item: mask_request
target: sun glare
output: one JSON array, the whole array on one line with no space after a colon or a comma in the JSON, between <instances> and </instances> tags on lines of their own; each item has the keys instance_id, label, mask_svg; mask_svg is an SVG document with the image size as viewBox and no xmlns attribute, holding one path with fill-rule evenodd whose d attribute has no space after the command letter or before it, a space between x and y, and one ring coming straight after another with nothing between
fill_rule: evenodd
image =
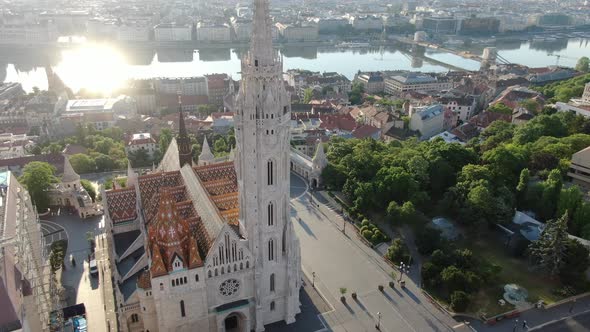
<instances>
[{"instance_id":1,"label":"sun glare","mask_svg":"<svg viewBox=\"0 0 590 332\"><path fill-rule=\"evenodd\" d=\"M127 71L126 61L125 57L115 49L106 45L92 44L87 44L79 48L62 51L62 60L59 65L54 68L59 77L76 93L83 88L91 92L102 93L107 95L111 94L114 90L121 87L127 78L126 69Z\"/></svg>"}]
</instances>

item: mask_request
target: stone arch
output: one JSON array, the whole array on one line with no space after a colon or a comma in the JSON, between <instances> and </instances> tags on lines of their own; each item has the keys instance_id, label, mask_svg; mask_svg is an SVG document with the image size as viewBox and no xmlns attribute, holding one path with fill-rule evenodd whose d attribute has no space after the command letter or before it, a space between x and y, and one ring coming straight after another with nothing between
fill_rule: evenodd
<instances>
[{"instance_id":1,"label":"stone arch","mask_svg":"<svg viewBox=\"0 0 590 332\"><path fill-rule=\"evenodd\" d=\"M223 326L221 330L227 332L247 332L247 319L243 313L239 312L232 312L225 317L223 321Z\"/></svg>"}]
</instances>

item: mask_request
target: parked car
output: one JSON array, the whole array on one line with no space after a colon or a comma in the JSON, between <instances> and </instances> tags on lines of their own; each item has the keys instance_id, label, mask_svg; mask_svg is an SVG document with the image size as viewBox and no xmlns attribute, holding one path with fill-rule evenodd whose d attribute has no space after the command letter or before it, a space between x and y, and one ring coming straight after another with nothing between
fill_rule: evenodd
<instances>
[{"instance_id":1,"label":"parked car","mask_svg":"<svg viewBox=\"0 0 590 332\"><path fill-rule=\"evenodd\" d=\"M85 318L81 317L75 317L73 319L72 318L74 330L77 332L87 332L87 322Z\"/></svg>"},{"instance_id":2,"label":"parked car","mask_svg":"<svg viewBox=\"0 0 590 332\"><path fill-rule=\"evenodd\" d=\"M98 268L97 263L95 259L92 259L89 264L89 269L91 277L92 276L98 276Z\"/></svg>"}]
</instances>

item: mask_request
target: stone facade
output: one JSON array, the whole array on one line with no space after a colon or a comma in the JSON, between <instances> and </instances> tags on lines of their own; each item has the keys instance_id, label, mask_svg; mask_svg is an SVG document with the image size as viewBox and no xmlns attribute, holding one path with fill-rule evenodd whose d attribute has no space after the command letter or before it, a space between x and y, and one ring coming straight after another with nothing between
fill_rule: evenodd
<instances>
[{"instance_id":1,"label":"stone facade","mask_svg":"<svg viewBox=\"0 0 590 332\"><path fill-rule=\"evenodd\" d=\"M282 82L282 61L273 49L268 0L255 0L253 47L242 63L242 84L239 93L232 98L236 117L236 149L227 163L214 160L205 140L198 167L182 160L182 136L184 124L180 121L180 137L172 142L159 167L149 174L138 176L129 170L127 188L106 191L106 226L114 235L112 268L117 286L115 290L120 328L124 331L263 331L265 325L280 321L293 322L300 311L299 292L302 278L299 242L291 225L289 199L289 150L290 99Z\"/></svg>"}]
</instances>

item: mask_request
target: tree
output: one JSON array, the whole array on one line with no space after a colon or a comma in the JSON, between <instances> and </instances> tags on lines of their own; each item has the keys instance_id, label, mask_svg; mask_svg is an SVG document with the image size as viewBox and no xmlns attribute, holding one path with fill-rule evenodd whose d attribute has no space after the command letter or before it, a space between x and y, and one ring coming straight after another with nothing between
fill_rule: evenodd
<instances>
[{"instance_id":1,"label":"tree","mask_svg":"<svg viewBox=\"0 0 590 332\"><path fill-rule=\"evenodd\" d=\"M32 153L34 155L40 155L42 153L42 149L39 145L35 145L30 149L30 153Z\"/></svg>"},{"instance_id":2,"label":"tree","mask_svg":"<svg viewBox=\"0 0 590 332\"><path fill-rule=\"evenodd\" d=\"M410 257L408 250L404 242L399 237L393 241L392 245L388 248L386 254L388 259L396 264L399 264L399 262L409 263Z\"/></svg>"},{"instance_id":3,"label":"tree","mask_svg":"<svg viewBox=\"0 0 590 332\"><path fill-rule=\"evenodd\" d=\"M564 259L566 255L567 246L569 239L567 231L567 227L569 216L567 211L561 218L547 222L545 230L541 234L540 238L532 243L529 247L531 255L538 265L546 270L550 276L554 277L558 275L565 263Z\"/></svg>"},{"instance_id":4,"label":"tree","mask_svg":"<svg viewBox=\"0 0 590 332\"><path fill-rule=\"evenodd\" d=\"M83 179L79 182L81 182L82 187L86 190L93 202L96 201L96 197L97 195L96 191L94 187L90 181Z\"/></svg>"},{"instance_id":5,"label":"tree","mask_svg":"<svg viewBox=\"0 0 590 332\"><path fill-rule=\"evenodd\" d=\"M529 169L526 168L521 171L519 178L519 182L516 188L517 196L517 200L519 204L522 204L525 198L525 197L530 179L530 173Z\"/></svg>"},{"instance_id":6,"label":"tree","mask_svg":"<svg viewBox=\"0 0 590 332\"><path fill-rule=\"evenodd\" d=\"M460 291L456 291L451 294L451 308L456 312L462 312L466 310L470 302L469 297L466 292Z\"/></svg>"},{"instance_id":7,"label":"tree","mask_svg":"<svg viewBox=\"0 0 590 332\"><path fill-rule=\"evenodd\" d=\"M578 289L582 289L586 287L586 271L590 265L589 250L578 241L569 239L567 242L563 265L560 271L560 277L562 282Z\"/></svg>"},{"instance_id":8,"label":"tree","mask_svg":"<svg viewBox=\"0 0 590 332\"><path fill-rule=\"evenodd\" d=\"M446 286L449 291L452 292L460 290L464 290L467 282L467 279L465 273L454 265L452 265L443 269L441 273L442 280Z\"/></svg>"},{"instance_id":9,"label":"tree","mask_svg":"<svg viewBox=\"0 0 590 332\"><path fill-rule=\"evenodd\" d=\"M519 106L523 107L524 108L528 111L534 114L538 113L539 110L541 105L535 100L531 99L526 99L524 100L519 102Z\"/></svg>"},{"instance_id":10,"label":"tree","mask_svg":"<svg viewBox=\"0 0 590 332\"><path fill-rule=\"evenodd\" d=\"M585 57L581 57L578 61L575 68L577 71L584 72L589 72L590 68L590 60L588 57L584 56Z\"/></svg>"},{"instance_id":11,"label":"tree","mask_svg":"<svg viewBox=\"0 0 590 332\"><path fill-rule=\"evenodd\" d=\"M214 147L214 153L216 156L220 156L224 155L228 153L230 149L224 137L219 137L219 138L215 140Z\"/></svg>"},{"instance_id":12,"label":"tree","mask_svg":"<svg viewBox=\"0 0 590 332\"><path fill-rule=\"evenodd\" d=\"M313 98L313 89L311 88L307 88L306 90L305 88L303 102L305 104L309 104Z\"/></svg>"},{"instance_id":13,"label":"tree","mask_svg":"<svg viewBox=\"0 0 590 332\"><path fill-rule=\"evenodd\" d=\"M158 143L160 152L163 154L161 155L165 154L172 139L173 138L172 133L170 129L165 128L161 130Z\"/></svg>"},{"instance_id":14,"label":"tree","mask_svg":"<svg viewBox=\"0 0 590 332\"><path fill-rule=\"evenodd\" d=\"M59 180L54 176L55 168L49 164L44 162L31 162L24 167L22 176L19 181L28 191L31 197L33 204L36 205L38 212L45 212L49 206L49 197L47 192L53 184Z\"/></svg>"},{"instance_id":15,"label":"tree","mask_svg":"<svg viewBox=\"0 0 590 332\"><path fill-rule=\"evenodd\" d=\"M349 94L349 100L351 104L356 105L361 104L362 100L362 96L364 92L364 87L361 83L357 82L353 84L351 92Z\"/></svg>"},{"instance_id":16,"label":"tree","mask_svg":"<svg viewBox=\"0 0 590 332\"><path fill-rule=\"evenodd\" d=\"M93 159L88 156L89 155L83 154L76 154L68 158L72 166L77 173L82 174L87 173L91 173L96 171L96 165Z\"/></svg>"},{"instance_id":17,"label":"tree","mask_svg":"<svg viewBox=\"0 0 590 332\"><path fill-rule=\"evenodd\" d=\"M54 142L49 145L47 149L50 154L56 154L61 153L63 149L61 145L59 144Z\"/></svg>"},{"instance_id":18,"label":"tree","mask_svg":"<svg viewBox=\"0 0 590 332\"><path fill-rule=\"evenodd\" d=\"M590 240L590 203L583 202L576 210L573 215L572 226L572 233L575 235L579 235L584 238Z\"/></svg>"},{"instance_id":19,"label":"tree","mask_svg":"<svg viewBox=\"0 0 590 332\"><path fill-rule=\"evenodd\" d=\"M512 115L512 109L503 103L500 102L490 106L488 109L489 112L493 112L498 113Z\"/></svg>"},{"instance_id":20,"label":"tree","mask_svg":"<svg viewBox=\"0 0 590 332\"><path fill-rule=\"evenodd\" d=\"M98 172L106 172L111 171L116 168L118 168L115 162L111 156L103 154L99 154L94 157L94 161L97 173Z\"/></svg>"},{"instance_id":21,"label":"tree","mask_svg":"<svg viewBox=\"0 0 590 332\"><path fill-rule=\"evenodd\" d=\"M583 194L580 189L576 185L566 189L562 189L559 196L559 200L557 206L557 215L561 216L567 211L569 215L574 216L576 211L583 201Z\"/></svg>"}]
</instances>

